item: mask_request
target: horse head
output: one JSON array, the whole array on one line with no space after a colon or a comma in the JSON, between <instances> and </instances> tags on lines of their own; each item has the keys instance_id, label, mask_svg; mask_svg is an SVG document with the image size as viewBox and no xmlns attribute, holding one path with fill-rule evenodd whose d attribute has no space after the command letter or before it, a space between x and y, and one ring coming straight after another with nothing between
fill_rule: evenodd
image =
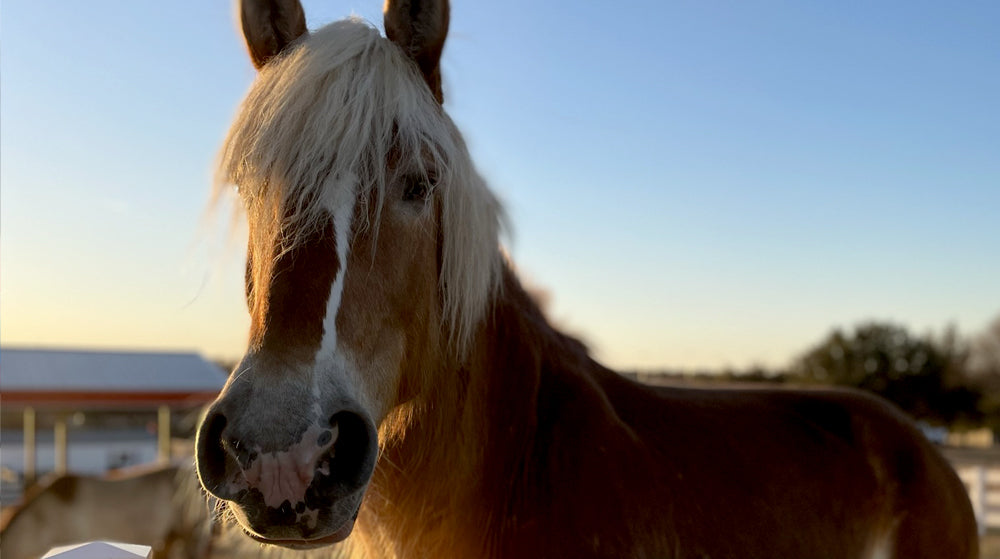
<instances>
[{"instance_id":1,"label":"horse head","mask_svg":"<svg viewBox=\"0 0 1000 559\"><path fill-rule=\"evenodd\" d=\"M380 434L388 414L429 388L441 359L460 359L471 328L482 316L497 283L501 262L497 244L499 206L472 166L462 138L443 110L439 62L449 23L448 2L389 1L385 8L386 39L367 23L348 19L308 33L298 0L243 1L240 11L244 35L258 75L223 146L218 184L237 186L249 226L245 293L252 322L247 351L205 417L198 434L197 461L200 479L210 494L225 501L247 533L260 541L300 548L339 542L350 535L378 459Z\"/></svg>"}]
</instances>

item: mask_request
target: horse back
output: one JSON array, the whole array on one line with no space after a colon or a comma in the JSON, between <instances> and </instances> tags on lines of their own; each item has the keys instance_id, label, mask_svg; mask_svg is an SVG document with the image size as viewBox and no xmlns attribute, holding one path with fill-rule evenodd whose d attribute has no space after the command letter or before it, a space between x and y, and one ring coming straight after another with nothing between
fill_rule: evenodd
<instances>
[{"instance_id":1,"label":"horse back","mask_svg":"<svg viewBox=\"0 0 1000 559\"><path fill-rule=\"evenodd\" d=\"M553 466L541 495L562 506L551 512L560 522L545 529L582 533L580 554L597 555L725 557L936 557L969 558L979 556L975 519L963 486L951 467L904 415L885 401L857 392L841 390L807 391L746 389L702 389L644 386L602 369L586 380L565 379L559 406L564 421L552 423L548 434L542 432L544 462ZM588 397L565 398L580 391L593 393Z\"/></svg>"}]
</instances>

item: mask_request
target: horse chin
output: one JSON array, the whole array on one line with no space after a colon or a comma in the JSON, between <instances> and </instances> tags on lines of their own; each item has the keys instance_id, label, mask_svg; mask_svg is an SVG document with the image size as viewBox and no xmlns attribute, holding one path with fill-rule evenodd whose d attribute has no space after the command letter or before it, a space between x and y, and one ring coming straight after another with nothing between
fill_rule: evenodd
<instances>
[{"instance_id":1,"label":"horse chin","mask_svg":"<svg viewBox=\"0 0 1000 559\"><path fill-rule=\"evenodd\" d=\"M248 530L244 526L244 531L247 536L256 541L263 544L279 546L295 550L307 550L320 548L335 544L344 541L352 532L357 517L356 513L353 517L347 519L345 523L331 534L323 537L305 540L293 539L271 539L260 536Z\"/></svg>"},{"instance_id":2,"label":"horse chin","mask_svg":"<svg viewBox=\"0 0 1000 559\"><path fill-rule=\"evenodd\" d=\"M315 539L308 540L280 539L277 540L264 538L247 531L245 532L249 537L262 544L273 545L288 548L294 550L307 550L321 548L341 542L347 538L351 533L355 523L354 519L349 519L343 526L330 535Z\"/></svg>"},{"instance_id":3,"label":"horse chin","mask_svg":"<svg viewBox=\"0 0 1000 559\"><path fill-rule=\"evenodd\" d=\"M270 545L279 546L295 550L309 550L329 546L343 541L349 537L352 532L360 510L360 503L352 515L346 517L340 527L325 535L308 539L302 538L269 538L258 533L249 526L243 513L237 508L233 511L236 522L247 536L260 543Z\"/></svg>"}]
</instances>

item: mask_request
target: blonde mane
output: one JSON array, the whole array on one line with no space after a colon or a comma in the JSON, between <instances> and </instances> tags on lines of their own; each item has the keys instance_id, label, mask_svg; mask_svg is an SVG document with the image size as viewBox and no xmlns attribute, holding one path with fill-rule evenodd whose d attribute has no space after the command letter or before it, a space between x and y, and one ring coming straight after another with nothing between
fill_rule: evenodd
<instances>
[{"instance_id":1,"label":"blonde mane","mask_svg":"<svg viewBox=\"0 0 1000 559\"><path fill-rule=\"evenodd\" d=\"M439 279L443 300L443 316L456 351L463 354L473 331L498 288L502 261L498 246L502 208L474 168L461 135L427 88L412 61L397 47L366 22L353 18L336 22L301 38L297 45L265 65L242 104L221 150L215 190L217 196L236 184L249 220L253 223L249 241L250 257L261 263L275 258L275 241L283 252L290 250L329 221L328 207L344 196L377 206L358 215L374 215L376 219L358 225L378 227L378 218L391 176L390 159L394 168L422 174L441 199L442 262Z\"/></svg>"}]
</instances>

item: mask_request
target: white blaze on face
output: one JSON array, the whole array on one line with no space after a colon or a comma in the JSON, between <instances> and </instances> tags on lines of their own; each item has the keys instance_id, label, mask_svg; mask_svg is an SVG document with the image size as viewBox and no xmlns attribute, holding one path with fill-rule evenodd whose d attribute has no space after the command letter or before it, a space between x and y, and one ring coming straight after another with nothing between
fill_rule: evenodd
<instances>
[{"instance_id":1,"label":"white blaze on face","mask_svg":"<svg viewBox=\"0 0 1000 559\"><path fill-rule=\"evenodd\" d=\"M375 390L367 376L362 373L349 349L339 344L339 336L337 330L337 316L342 306L354 215L357 202L356 186L358 182L356 177L351 176L331 184L324 185L324 191L330 193L322 202L333 220L338 265L336 274L330 288L323 320L323 333L319 348L316 353L311 378L313 401L313 414L320 423L329 419L323 416L324 411L323 400L327 389L356 401L364 412L378 418L379 404Z\"/></svg>"},{"instance_id":2,"label":"white blaze on face","mask_svg":"<svg viewBox=\"0 0 1000 559\"><path fill-rule=\"evenodd\" d=\"M336 360L338 337L336 327L336 321L342 299L349 249L349 244L354 208L356 201L353 185L356 181L351 177L340 184L328 185L333 194L326 204L333 218L338 264L336 276L330 288L323 323L323 336L315 360L317 364L329 363ZM320 399L319 380L319 370L313 373L313 393L316 398Z\"/></svg>"}]
</instances>

